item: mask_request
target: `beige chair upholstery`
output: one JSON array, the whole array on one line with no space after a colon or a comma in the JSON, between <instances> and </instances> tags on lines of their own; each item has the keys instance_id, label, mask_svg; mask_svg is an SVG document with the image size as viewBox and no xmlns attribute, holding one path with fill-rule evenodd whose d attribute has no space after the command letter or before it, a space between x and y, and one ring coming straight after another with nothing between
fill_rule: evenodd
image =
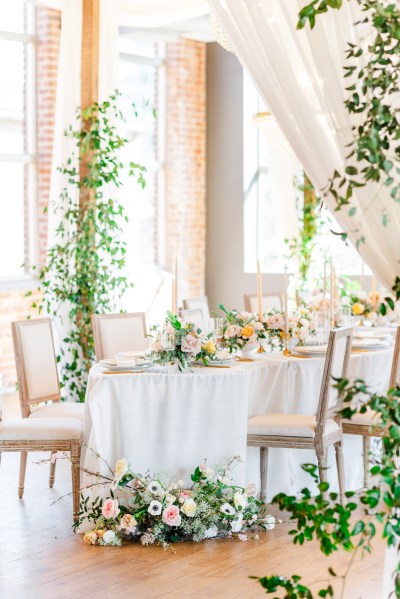
<instances>
[{"instance_id":1,"label":"beige chair upholstery","mask_svg":"<svg viewBox=\"0 0 400 599\"><path fill-rule=\"evenodd\" d=\"M6 419L1 422L0 427L0 441L24 440L31 441L48 441L68 439L69 440L78 440L81 438L82 426L79 420L71 418L39 418L37 419Z\"/></svg>"},{"instance_id":2,"label":"beige chair upholstery","mask_svg":"<svg viewBox=\"0 0 400 599\"><path fill-rule=\"evenodd\" d=\"M127 351L144 351L146 348L146 330L145 313L100 314L93 315L92 320L96 358L97 361L107 358L114 358L117 353Z\"/></svg>"},{"instance_id":3,"label":"beige chair upholstery","mask_svg":"<svg viewBox=\"0 0 400 599\"><path fill-rule=\"evenodd\" d=\"M61 397L53 339L51 319L46 318L21 321L11 323L21 411L23 418L75 418L82 423L84 415L84 405L68 402L61 402ZM22 497L24 487L24 477L27 459L27 452L22 450L20 468L20 493ZM50 469L49 486L53 486L55 478L55 464L51 464Z\"/></svg>"},{"instance_id":4,"label":"beige chair upholstery","mask_svg":"<svg viewBox=\"0 0 400 599\"><path fill-rule=\"evenodd\" d=\"M383 435L384 430L379 424L380 417L372 411L368 411L364 414L356 414L350 419L344 419L342 424L343 428L343 433L355 435L359 435L363 437L363 452L364 474L364 486L366 489L369 485L370 463L369 459L370 451L370 437L379 437ZM400 384L400 325L396 331L394 351L389 385L389 389L394 387Z\"/></svg>"},{"instance_id":5,"label":"beige chair upholstery","mask_svg":"<svg viewBox=\"0 0 400 599\"><path fill-rule=\"evenodd\" d=\"M201 309L203 317L203 321L205 325L209 322L210 316L210 312L209 307L208 300L207 296L200 296L202 297L189 298L183 300L183 309L188 310Z\"/></svg>"},{"instance_id":6,"label":"beige chair upholstery","mask_svg":"<svg viewBox=\"0 0 400 599\"><path fill-rule=\"evenodd\" d=\"M0 457L2 452L23 452L26 456L28 451L49 451L53 453L59 451L69 452L71 457L72 475L73 517L77 519L79 511L80 455L80 443L82 424L77 418L23 418L21 419L7 419L0 422ZM22 474L22 487L20 482L18 492L20 499L24 493L23 481L25 476L26 460L24 461Z\"/></svg>"},{"instance_id":7,"label":"beige chair upholstery","mask_svg":"<svg viewBox=\"0 0 400 599\"><path fill-rule=\"evenodd\" d=\"M185 310L186 309L181 310L180 314L183 319L194 324L198 328L199 328L204 332L206 332L206 327L204 319L202 310L199 308L195 309L191 309Z\"/></svg>"},{"instance_id":8,"label":"beige chair upholstery","mask_svg":"<svg viewBox=\"0 0 400 599\"><path fill-rule=\"evenodd\" d=\"M341 406L341 399L332 385L332 378L346 377L350 356L352 336L352 328L344 328L331 331L325 362L323 377L318 405L316 404L316 415L310 415L275 413L259 415L249 419L247 445L260 447L261 500L266 500L267 493L268 447L283 448L314 449L317 456L320 478L321 482L326 480L327 449L330 444L335 446L341 500L344 501L345 486L342 447L342 437L341 422L337 412Z\"/></svg>"},{"instance_id":9,"label":"beige chair upholstery","mask_svg":"<svg viewBox=\"0 0 400 599\"><path fill-rule=\"evenodd\" d=\"M262 305L262 309L263 313L267 313L274 309L278 310L282 310L283 304L283 299L281 294L277 293L269 293L267 294L263 294L261 299ZM244 297L244 303L246 311L254 313L258 313L258 295L246 294Z\"/></svg>"},{"instance_id":10,"label":"beige chair upholstery","mask_svg":"<svg viewBox=\"0 0 400 599\"><path fill-rule=\"evenodd\" d=\"M292 437L315 437L317 422L315 417L311 416L296 414L288 414L273 413L269 414L265 414L249 419L248 424L248 434L253 435L266 435ZM327 419L323 434L325 436L337 432L340 428L339 424L332 419Z\"/></svg>"},{"instance_id":11,"label":"beige chair upholstery","mask_svg":"<svg viewBox=\"0 0 400 599\"><path fill-rule=\"evenodd\" d=\"M73 418L83 422L84 414L84 404L69 402L56 402L58 403L44 404L31 408L30 415L30 419L47 418Z\"/></svg>"}]
</instances>

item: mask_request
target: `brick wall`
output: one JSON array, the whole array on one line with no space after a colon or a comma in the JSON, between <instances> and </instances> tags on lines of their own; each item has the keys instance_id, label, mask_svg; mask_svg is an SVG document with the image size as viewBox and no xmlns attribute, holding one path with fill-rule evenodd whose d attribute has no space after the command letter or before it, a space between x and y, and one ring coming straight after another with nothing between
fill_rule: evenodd
<instances>
[{"instance_id":1,"label":"brick wall","mask_svg":"<svg viewBox=\"0 0 400 599\"><path fill-rule=\"evenodd\" d=\"M166 259L168 268L174 270L175 260L178 251L180 288L179 293L180 298L200 296L204 294L205 282L205 173L206 87L205 74L206 44L190 40L181 40L167 45L167 133L166 154L167 178L166 182L167 254Z\"/></svg>"},{"instance_id":2,"label":"brick wall","mask_svg":"<svg viewBox=\"0 0 400 599\"><path fill-rule=\"evenodd\" d=\"M53 140L59 44L61 19L59 11L53 10L38 5L35 12L36 22L36 108L37 112L36 135L36 148L37 166L36 173L37 254L39 266L44 264L47 245L47 215L43 209L48 206ZM25 320L29 314L34 316L36 312L30 307L35 296L24 297L26 290L22 289L0 291L0 384L7 387L14 385L16 380L10 323L15 320Z\"/></svg>"}]
</instances>

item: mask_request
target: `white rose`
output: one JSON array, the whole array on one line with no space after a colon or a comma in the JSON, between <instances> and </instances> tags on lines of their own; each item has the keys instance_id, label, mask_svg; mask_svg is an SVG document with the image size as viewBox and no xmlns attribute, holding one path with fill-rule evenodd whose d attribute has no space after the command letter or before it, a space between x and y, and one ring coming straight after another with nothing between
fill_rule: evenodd
<instances>
[{"instance_id":1,"label":"white rose","mask_svg":"<svg viewBox=\"0 0 400 599\"><path fill-rule=\"evenodd\" d=\"M236 492L233 497L233 501L235 506L237 510L244 510L247 505L248 504L247 499L242 493L238 492Z\"/></svg>"},{"instance_id":2,"label":"white rose","mask_svg":"<svg viewBox=\"0 0 400 599\"><path fill-rule=\"evenodd\" d=\"M299 322L300 322L300 324L304 327L308 327L309 325L309 321L305 318L301 318Z\"/></svg>"},{"instance_id":3,"label":"white rose","mask_svg":"<svg viewBox=\"0 0 400 599\"><path fill-rule=\"evenodd\" d=\"M367 300L368 297L366 292L363 290L358 290L355 295L359 300L363 301Z\"/></svg>"},{"instance_id":4,"label":"white rose","mask_svg":"<svg viewBox=\"0 0 400 599\"><path fill-rule=\"evenodd\" d=\"M102 537L104 544L109 545L116 541L116 537L115 532L111 530L107 530Z\"/></svg>"},{"instance_id":5,"label":"white rose","mask_svg":"<svg viewBox=\"0 0 400 599\"><path fill-rule=\"evenodd\" d=\"M243 515L240 513L236 519L230 522L230 527L231 525L232 532L236 533L240 531L242 529L243 523Z\"/></svg>"},{"instance_id":6,"label":"white rose","mask_svg":"<svg viewBox=\"0 0 400 599\"><path fill-rule=\"evenodd\" d=\"M191 498L187 500L186 499L181 508L181 512L182 512L188 517L192 518L194 517L197 510L197 505L194 500Z\"/></svg>"},{"instance_id":7,"label":"white rose","mask_svg":"<svg viewBox=\"0 0 400 599\"><path fill-rule=\"evenodd\" d=\"M343 296L341 300L342 305L346 306L350 306L351 302L351 299L347 296Z\"/></svg>"},{"instance_id":8,"label":"white rose","mask_svg":"<svg viewBox=\"0 0 400 599\"><path fill-rule=\"evenodd\" d=\"M218 534L218 528L215 526L213 526L211 527L205 531L203 538L207 539L208 538L215 538Z\"/></svg>"}]
</instances>

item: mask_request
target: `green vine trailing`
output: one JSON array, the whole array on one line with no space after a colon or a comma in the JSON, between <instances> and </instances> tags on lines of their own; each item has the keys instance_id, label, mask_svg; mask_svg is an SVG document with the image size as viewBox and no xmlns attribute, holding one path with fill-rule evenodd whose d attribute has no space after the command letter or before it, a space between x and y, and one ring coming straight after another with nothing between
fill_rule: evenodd
<instances>
[{"instance_id":1,"label":"green vine trailing","mask_svg":"<svg viewBox=\"0 0 400 599\"><path fill-rule=\"evenodd\" d=\"M372 543L379 527L389 547L395 547L400 551L400 472L399 468L400 452L400 387L391 389L386 397L370 392L361 379L350 385L346 379L336 380L336 387L343 398L343 407L341 414L343 418L350 418L356 414L372 410L377 414L376 421L380 431L385 430L382 439L383 453L371 470L372 486L358 495L353 492L346 492L347 501L346 505L339 504L337 493L330 492L328 483L322 481L318 484L319 494L313 498L310 490L306 488L302 490L300 498L280 493L272 501L290 515L289 519L295 525L289 534L293 535L294 543L303 544L314 539L318 541L322 552L328 557L339 549L343 549L351 554L347 568L343 574L336 573L332 568L328 568L324 579L325 585L314 594L310 588L301 582L302 578L298 575L287 577L275 574L257 579L268 594L276 593L281 588L287 592L283 597L293 599L320 597L343 597L347 578L355 558L359 554L371 551ZM393 575L396 598L400 596L400 563L399 562ZM307 464L302 467L318 483L317 468L314 464ZM355 517L356 510L363 512L363 517Z\"/></svg>"},{"instance_id":2,"label":"green vine trailing","mask_svg":"<svg viewBox=\"0 0 400 599\"><path fill-rule=\"evenodd\" d=\"M92 314L115 311L119 306L119 299L131 285L124 273L126 250L126 242L121 239L122 225L128 220L121 202L110 197L122 184L122 172L127 171L130 176L136 177L141 188L145 186L144 172L146 167L132 162L124 166L119 157L120 150L129 142L118 132L118 125L125 119L118 106L119 93L115 92L108 100L100 104L95 103L84 110L77 109L76 125L69 127L65 133L74 143L74 150L67 163L59 168L60 173L65 176L66 183L59 199L54 202L53 210L60 223L57 230L57 242L48 251L46 266L39 271L41 299L33 306L57 319L61 319L67 331L58 358L62 373L62 384L77 401L84 401L88 371L94 360L94 345L91 321ZM138 116L133 105L133 116Z\"/></svg>"},{"instance_id":3,"label":"green vine trailing","mask_svg":"<svg viewBox=\"0 0 400 599\"><path fill-rule=\"evenodd\" d=\"M349 43L346 53L345 76L350 81L347 87L348 95L344 103L349 113L361 116L360 124L353 128L353 142L349 145L348 164L342 173L335 170L328 184L324 194L330 194L336 199L337 209L349 209L349 216L355 216L358 208L351 203L355 189L364 187L373 182L383 186L387 186L394 201L400 202L400 129L399 108L397 98L400 86L400 7L398 2L387 0L352 0L359 5L363 16L355 26L367 27L373 33L370 42L366 47ZM301 9L297 28L302 28L308 23L313 29L317 16L331 9L341 9L342 0L314 0ZM397 276L392 289L396 298L400 300L400 278ZM389 223L388 211L383 210L381 216L383 227ZM365 243L365 238L361 235L357 243ZM385 303L380 309L385 312ZM342 233L341 237L346 237L346 233Z\"/></svg>"},{"instance_id":4,"label":"green vine trailing","mask_svg":"<svg viewBox=\"0 0 400 599\"><path fill-rule=\"evenodd\" d=\"M302 192L303 197L300 203L299 210L300 231L299 235L285 240L290 251L289 257L297 259L299 266L299 273L302 286L307 283L309 270L311 265L312 255L316 245L316 237L318 233L320 223L317 210L318 199L315 192L315 189L305 173L304 174L304 181L301 183L295 179L294 184L297 189Z\"/></svg>"}]
</instances>

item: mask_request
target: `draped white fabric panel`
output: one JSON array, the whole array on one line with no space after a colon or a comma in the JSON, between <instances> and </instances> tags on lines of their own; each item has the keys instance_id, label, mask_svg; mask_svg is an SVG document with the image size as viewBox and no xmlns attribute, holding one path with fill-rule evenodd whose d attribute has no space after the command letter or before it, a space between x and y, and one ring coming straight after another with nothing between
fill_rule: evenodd
<instances>
[{"instance_id":1,"label":"draped white fabric panel","mask_svg":"<svg viewBox=\"0 0 400 599\"><path fill-rule=\"evenodd\" d=\"M316 187L322 190L335 169L343 170L348 149L344 146L351 140L351 127L357 121L350 118L343 103L347 93L343 89L349 82L342 77L347 42L356 42L358 33L353 24L356 18L356 4L344 2L341 10L329 12L320 16L314 29L296 30L298 10L305 4L304 0L218 0L209 0L241 63L250 75L267 105L276 118L284 134ZM381 282L390 288L395 277L400 274L400 246L397 233L400 223L400 205L391 200L387 188L372 184L357 193L353 204L357 209L356 214L351 218L346 208L334 214L342 228L354 243L364 235L366 242L359 245L360 253ZM391 219L385 228L381 222L383 209ZM336 206L332 197L326 201L332 212ZM368 30L361 33L368 36Z\"/></svg>"}]
</instances>

